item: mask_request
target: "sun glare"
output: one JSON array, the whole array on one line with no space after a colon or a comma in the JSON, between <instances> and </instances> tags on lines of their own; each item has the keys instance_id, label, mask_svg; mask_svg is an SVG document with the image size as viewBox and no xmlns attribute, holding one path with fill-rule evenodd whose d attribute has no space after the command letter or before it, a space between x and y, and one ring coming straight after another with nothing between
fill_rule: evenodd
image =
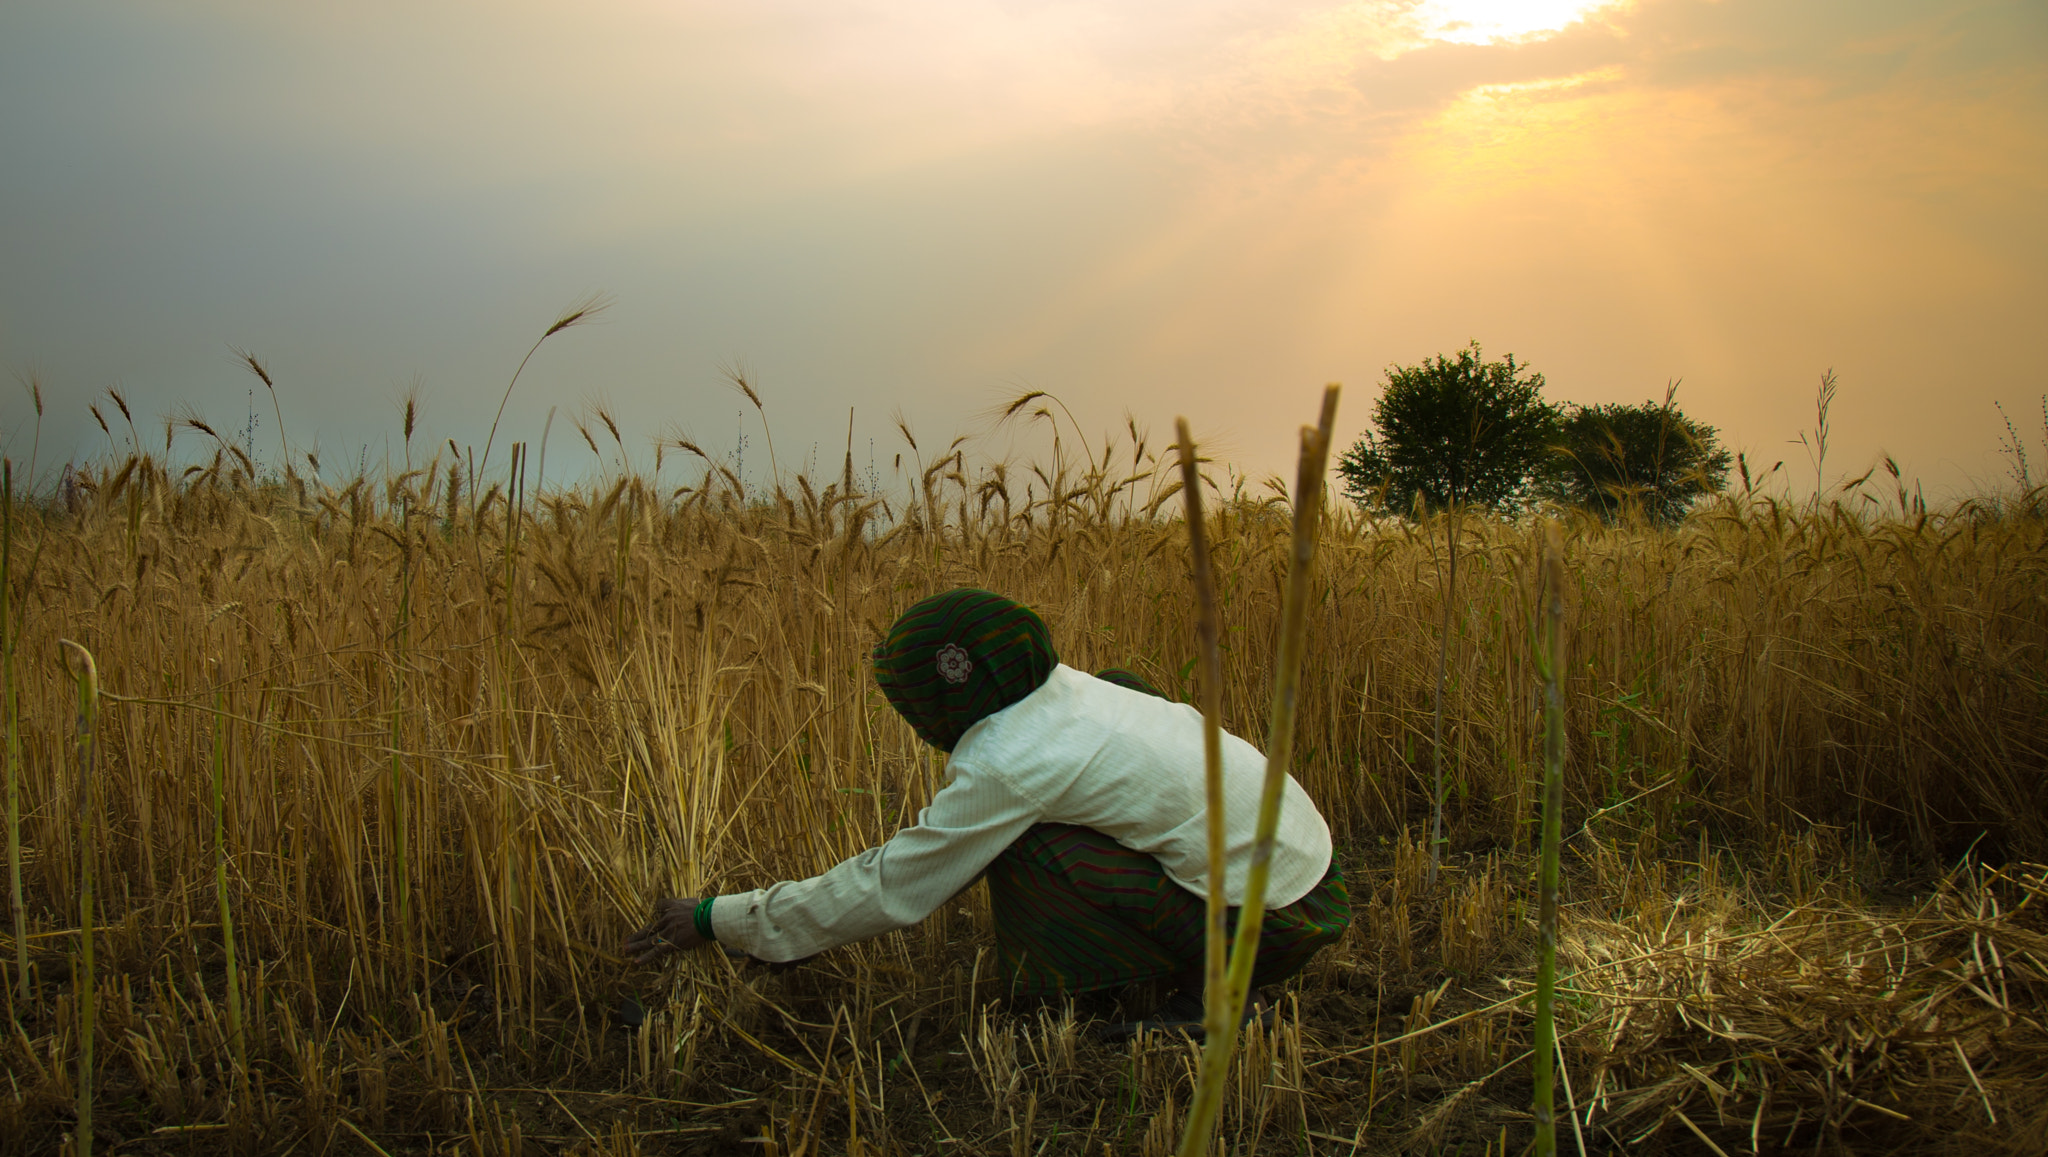
<instances>
[{"instance_id":1,"label":"sun glare","mask_svg":"<svg viewBox=\"0 0 2048 1157\"><path fill-rule=\"evenodd\" d=\"M1627 7L1633 0L1429 0L1414 12L1429 39L1459 43L1482 44L1541 38L1603 11Z\"/></svg>"},{"instance_id":2,"label":"sun glare","mask_svg":"<svg viewBox=\"0 0 2048 1157\"><path fill-rule=\"evenodd\" d=\"M1500 195L1504 189L1576 181L1602 164L1604 143L1630 102L1613 87L1623 76L1621 68L1612 66L1569 76L1514 83L1474 86L1422 125L1410 140L1416 162L1462 196L1486 199Z\"/></svg>"}]
</instances>

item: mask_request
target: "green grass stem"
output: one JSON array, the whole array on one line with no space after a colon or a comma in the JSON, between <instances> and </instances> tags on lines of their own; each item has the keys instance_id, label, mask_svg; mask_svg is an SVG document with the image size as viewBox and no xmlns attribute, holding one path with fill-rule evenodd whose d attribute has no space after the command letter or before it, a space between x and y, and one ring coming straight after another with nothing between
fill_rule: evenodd
<instances>
[{"instance_id":1,"label":"green grass stem","mask_svg":"<svg viewBox=\"0 0 2048 1157\"><path fill-rule=\"evenodd\" d=\"M1208 1032L1200 1061L1197 1087L1179 1152L1184 1157L1207 1153L1215 1127L1238 1034L1238 1011L1244 1007L1255 963L1282 795L1292 754L1296 711L1310 589L1322 511L1324 477L1339 391L1335 383L1326 387L1318 426L1302 428L1288 577L1283 604L1267 750L1267 766L1255 831L1255 841L1225 986L1228 1013L1221 1032Z\"/></svg>"},{"instance_id":2,"label":"green grass stem","mask_svg":"<svg viewBox=\"0 0 2048 1157\"><path fill-rule=\"evenodd\" d=\"M1220 657L1220 619L1202 500L1198 458L1186 419L1177 419L1178 445L1194 587L1197 598L1197 628L1200 670L1199 697L1203 718L1208 858L1207 936L1204 981L1206 1034L1213 1038L1224 1033L1234 1016L1227 1000L1226 956L1227 902L1223 886L1226 875L1226 830L1221 751L1222 671Z\"/></svg>"}]
</instances>

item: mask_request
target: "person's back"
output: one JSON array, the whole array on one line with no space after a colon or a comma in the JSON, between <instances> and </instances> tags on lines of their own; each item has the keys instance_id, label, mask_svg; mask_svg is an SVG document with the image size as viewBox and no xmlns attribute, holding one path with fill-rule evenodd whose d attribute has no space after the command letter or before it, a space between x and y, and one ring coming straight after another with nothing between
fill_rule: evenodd
<instances>
[{"instance_id":1,"label":"person's back","mask_svg":"<svg viewBox=\"0 0 2048 1157\"><path fill-rule=\"evenodd\" d=\"M1128 848L1154 856L1172 881L1206 899L1208 892L1205 768L1201 716L1192 707L1120 687L1060 664L1031 695L970 727L948 761L954 775L998 776L1043 807L1038 821L1091 827ZM1287 777L1267 894L1269 908L1289 905L1315 887L1329 865L1332 849L1328 826L1298 782ZM1266 766L1265 756L1244 740L1225 732L1222 737L1227 847L1224 897L1232 905L1242 903Z\"/></svg>"}]
</instances>

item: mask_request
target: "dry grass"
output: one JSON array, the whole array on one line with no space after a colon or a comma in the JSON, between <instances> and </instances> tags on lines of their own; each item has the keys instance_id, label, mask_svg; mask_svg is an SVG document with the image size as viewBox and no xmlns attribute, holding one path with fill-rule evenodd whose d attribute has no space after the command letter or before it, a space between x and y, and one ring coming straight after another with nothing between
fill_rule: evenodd
<instances>
[{"instance_id":1,"label":"dry grass","mask_svg":"<svg viewBox=\"0 0 2048 1157\"><path fill-rule=\"evenodd\" d=\"M956 445L886 503L841 479L745 504L727 481L673 492L645 475L528 497L516 475L472 486L443 458L389 479L259 485L232 453L176 476L146 458L88 471L69 509L22 506L15 521L26 908L39 985L10 1010L0 1150L47 1151L69 1127L77 1014L64 979L77 935L72 706L54 640L70 636L94 651L107 693L98 740L101 1147L171 1150L716 1152L753 1138L763 1152L1170 1152L1192 1084L1193 1051L1167 1041L1093 1045L1062 1011L992 1011L985 906L972 892L919 926L774 975L702 953L663 975L630 969L614 949L654 895L744 888L823 869L912 819L943 771L873 690L864 657L895 611L936 588L987 585L1038 607L1073 666L1130 665L1182 695L1195 646L1184 539L1167 475L1139 443L1033 468L972 464ZM2048 524L1990 506L1891 518L1757 500L1707 510L1675 534L1577 524L1567 536L1570 757L1560 1033L1587 1150L1640 1139L1676 1150L1880 1146L2037 1153L2048 1136L2043 919L2048 747ZM1430 535L1345 514L1326 531L1300 709L1296 772L1338 828L1355 884L1355 930L1293 987L1287 1018L1245 1049L1219 1135L1250 1151L1335 1153L1522 1144L1538 718L1531 642L1534 536L1516 525L1470 522L1446 705L1453 870L1425 894L1426 853L1404 834L1424 815L1439 603ZM1213 505L1228 724L1260 734L1289 528L1281 497L1228 480ZM224 823L249 1067L237 1076L213 873L216 695L226 782Z\"/></svg>"}]
</instances>

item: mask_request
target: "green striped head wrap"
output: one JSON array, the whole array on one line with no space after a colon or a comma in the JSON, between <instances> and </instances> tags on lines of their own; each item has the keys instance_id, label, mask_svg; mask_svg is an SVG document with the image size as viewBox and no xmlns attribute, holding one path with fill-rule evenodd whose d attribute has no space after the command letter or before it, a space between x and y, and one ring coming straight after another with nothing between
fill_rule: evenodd
<instances>
[{"instance_id":1,"label":"green striped head wrap","mask_svg":"<svg viewBox=\"0 0 2048 1157\"><path fill-rule=\"evenodd\" d=\"M925 598L901 615L874 654L875 678L891 704L926 742L949 753L974 723L1025 698L1047 681L1059 660L1044 622L1029 608L988 591L964 588Z\"/></svg>"}]
</instances>

